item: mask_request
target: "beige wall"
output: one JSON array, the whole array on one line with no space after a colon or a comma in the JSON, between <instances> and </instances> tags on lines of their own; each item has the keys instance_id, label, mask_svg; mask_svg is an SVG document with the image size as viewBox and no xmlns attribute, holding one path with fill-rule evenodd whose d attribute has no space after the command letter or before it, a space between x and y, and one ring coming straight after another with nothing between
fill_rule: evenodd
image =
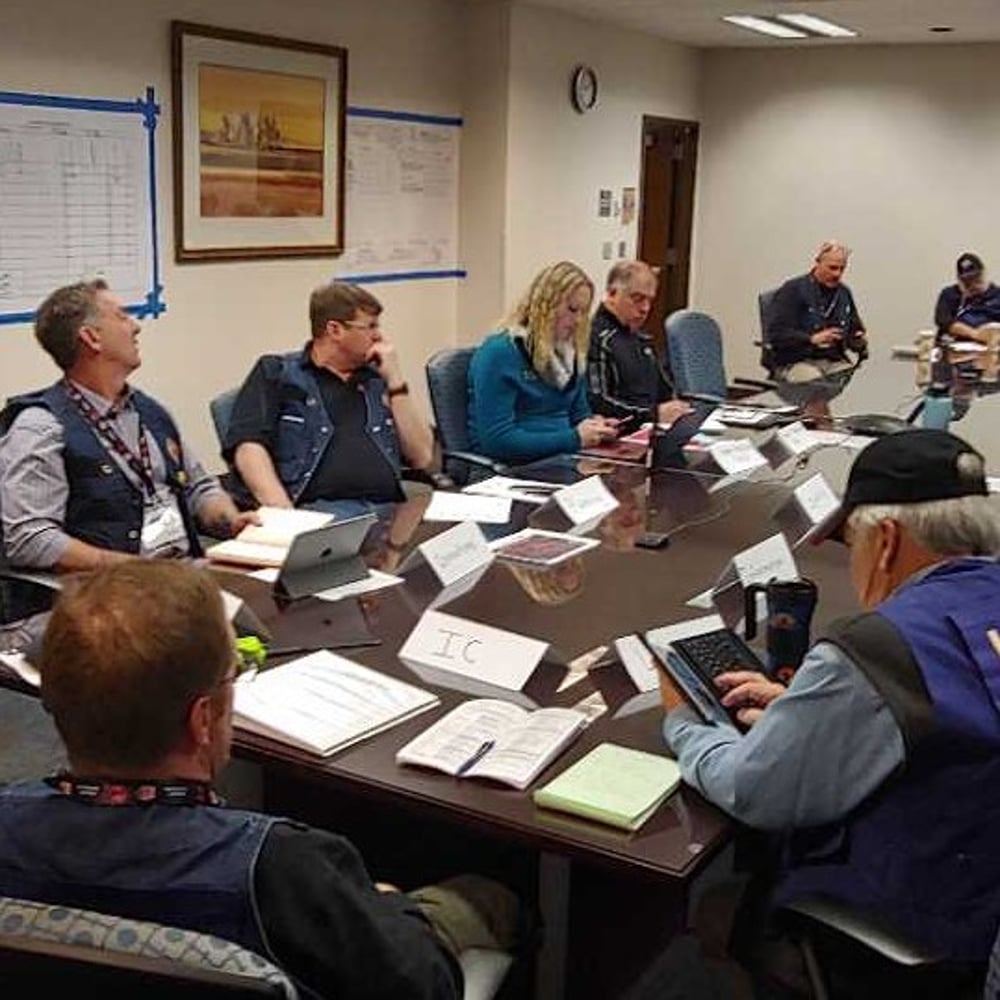
<instances>
[{"instance_id":1,"label":"beige wall","mask_svg":"<svg viewBox=\"0 0 1000 1000\"><path fill-rule=\"evenodd\" d=\"M892 409L913 394L912 369L888 360L888 346L910 340L917 329L929 325L938 289L953 278L954 260L963 249L979 250L1000 278L1000 189L995 182L1000 153L1000 87L995 70L1000 45L828 48L821 51L718 51L705 54L695 304L718 316L725 328L730 372L759 373L752 338L757 335L756 292L808 268L814 247L823 239L835 235L854 248L848 279L871 333L873 358L837 407L843 412ZM988 446L992 404L984 401L958 428L982 447Z\"/></svg>"},{"instance_id":2,"label":"beige wall","mask_svg":"<svg viewBox=\"0 0 1000 1000\"><path fill-rule=\"evenodd\" d=\"M143 326L143 366L135 380L170 406L190 442L212 468L220 465L206 405L209 397L239 381L259 353L296 347L308 334L306 302L310 289L334 274L333 259L175 265L173 261L169 71L169 20L180 19L343 45L349 49L349 102L358 105L452 115L461 113L460 25L453 0L303 0L279 5L267 0L107 0L97 7L72 0L4 0L4 27L0 35L0 89L116 97L139 96L148 84L154 85L164 110L157 133L162 261L167 313ZM457 281L447 280L372 286L386 305L386 326L398 344L411 385L423 397L422 361L435 347L454 342ZM55 368L35 345L28 326L0 327L0 397L52 379Z\"/></svg>"},{"instance_id":3,"label":"beige wall","mask_svg":"<svg viewBox=\"0 0 1000 1000\"><path fill-rule=\"evenodd\" d=\"M597 218L598 190L609 187L620 198L622 186L638 186L641 154L641 121L643 114L698 120L699 116L699 72L701 57L697 51L632 31L625 31L541 8L517 6L512 12L510 53L510 155L506 195L507 224L506 283L508 305L519 296L539 268L562 257L576 260L601 288L610 263L602 259L602 242L626 239L628 256L635 253L637 224L622 228L619 221ZM598 73L599 93L597 107L581 116L569 102L569 81L573 68L582 62L591 65Z\"/></svg>"}]
</instances>

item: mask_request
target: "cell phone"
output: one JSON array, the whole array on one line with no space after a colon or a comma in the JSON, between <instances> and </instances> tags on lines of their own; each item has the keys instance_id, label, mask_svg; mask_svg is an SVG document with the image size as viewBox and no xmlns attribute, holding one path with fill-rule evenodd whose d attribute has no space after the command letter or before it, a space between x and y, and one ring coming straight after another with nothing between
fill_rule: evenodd
<instances>
[{"instance_id":1,"label":"cell phone","mask_svg":"<svg viewBox=\"0 0 1000 1000\"><path fill-rule=\"evenodd\" d=\"M643 533L636 539L635 543L636 547L651 549L661 549L666 547L670 544L670 539L668 533L648 531Z\"/></svg>"}]
</instances>

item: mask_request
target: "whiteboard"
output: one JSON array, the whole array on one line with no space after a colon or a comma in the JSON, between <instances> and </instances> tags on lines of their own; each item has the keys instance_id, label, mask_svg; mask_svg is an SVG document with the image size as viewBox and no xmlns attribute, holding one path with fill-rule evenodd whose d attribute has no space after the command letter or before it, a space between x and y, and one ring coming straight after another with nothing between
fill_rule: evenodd
<instances>
[{"instance_id":1,"label":"whiteboard","mask_svg":"<svg viewBox=\"0 0 1000 1000\"><path fill-rule=\"evenodd\" d=\"M458 266L458 180L460 120L399 112L350 108L347 117L345 188L345 250L338 262L337 273L342 280L373 281L465 276Z\"/></svg>"},{"instance_id":2,"label":"whiteboard","mask_svg":"<svg viewBox=\"0 0 1000 1000\"><path fill-rule=\"evenodd\" d=\"M144 100L129 102L0 92L0 323L29 322L41 301L58 286L102 276L135 314L156 315L163 311L156 244L153 134L158 110L151 89Z\"/></svg>"}]
</instances>

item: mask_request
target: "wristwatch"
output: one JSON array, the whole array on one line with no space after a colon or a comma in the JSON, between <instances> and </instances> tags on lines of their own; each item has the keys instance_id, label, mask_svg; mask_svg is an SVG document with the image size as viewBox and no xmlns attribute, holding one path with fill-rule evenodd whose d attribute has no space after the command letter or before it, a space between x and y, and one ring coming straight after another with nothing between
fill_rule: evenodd
<instances>
[{"instance_id":1,"label":"wristwatch","mask_svg":"<svg viewBox=\"0 0 1000 1000\"><path fill-rule=\"evenodd\" d=\"M403 382L398 386L387 389L387 397L390 399L394 397L409 394L409 388L407 383Z\"/></svg>"}]
</instances>

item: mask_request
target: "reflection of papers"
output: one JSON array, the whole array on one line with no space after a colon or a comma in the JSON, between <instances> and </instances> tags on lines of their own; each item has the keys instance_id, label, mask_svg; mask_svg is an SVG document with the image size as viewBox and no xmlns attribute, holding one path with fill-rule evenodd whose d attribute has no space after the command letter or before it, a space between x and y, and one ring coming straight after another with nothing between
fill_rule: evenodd
<instances>
[{"instance_id":1,"label":"reflection of papers","mask_svg":"<svg viewBox=\"0 0 1000 1000\"><path fill-rule=\"evenodd\" d=\"M370 568L368 577L319 592L312 596L327 601L335 601L387 588L402 583L402 578L376 570ZM271 568L264 568L247 575L267 583L274 583L277 579L279 570Z\"/></svg>"},{"instance_id":2,"label":"reflection of papers","mask_svg":"<svg viewBox=\"0 0 1000 1000\"><path fill-rule=\"evenodd\" d=\"M988 476L986 480L989 493L1000 493L1000 477L996 477Z\"/></svg>"},{"instance_id":3,"label":"reflection of papers","mask_svg":"<svg viewBox=\"0 0 1000 1000\"><path fill-rule=\"evenodd\" d=\"M424 520L433 521L473 521L481 523L505 524L510 518L511 499L506 497L435 491L423 516Z\"/></svg>"},{"instance_id":4,"label":"reflection of papers","mask_svg":"<svg viewBox=\"0 0 1000 1000\"><path fill-rule=\"evenodd\" d=\"M428 605L431 609L439 607L451 602L473 589L489 567L489 564L484 564L470 572L441 589Z\"/></svg>"},{"instance_id":5,"label":"reflection of papers","mask_svg":"<svg viewBox=\"0 0 1000 1000\"><path fill-rule=\"evenodd\" d=\"M549 500L553 494L562 488L564 484L557 484L527 479L517 479L501 476L495 476L466 486L462 492L472 494L499 497L537 504L542 504Z\"/></svg>"}]
</instances>

